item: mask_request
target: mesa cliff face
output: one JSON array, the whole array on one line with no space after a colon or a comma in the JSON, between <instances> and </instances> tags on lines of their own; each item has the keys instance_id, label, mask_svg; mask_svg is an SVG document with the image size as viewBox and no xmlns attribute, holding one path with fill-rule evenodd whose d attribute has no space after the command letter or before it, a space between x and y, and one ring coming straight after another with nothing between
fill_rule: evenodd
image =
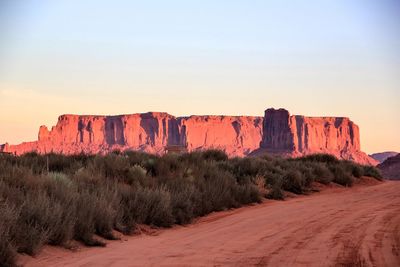
<instances>
[{"instance_id":1,"label":"mesa cliff face","mask_svg":"<svg viewBox=\"0 0 400 267\"><path fill-rule=\"evenodd\" d=\"M224 150L229 155L241 156L246 155L258 148L262 137L262 125L263 119L259 117L242 116L238 117L226 116L191 116L186 118L179 118L178 123L181 135L180 144L186 144L189 151L200 149L216 148Z\"/></svg>"},{"instance_id":2,"label":"mesa cliff face","mask_svg":"<svg viewBox=\"0 0 400 267\"><path fill-rule=\"evenodd\" d=\"M158 154L163 153L167 146L175 145L186 146L189 151L212 148L225 150L229 155L244 156L258 148L262 137L262 117L208 116L194 116L177 118L166 113L145 113L141 114L121 115L117 116L63 115L59 117L56 125L50 130L45 126L40 127L37 141L23 143L19 145L4 145L1 151L14 153L18 155L28 152L35 151L39 153L48 153L52 152L65 154L90 153L106 153L115 150L135 150Z\"/></svg>"},{"instance_id":3,"label":"mesa cliff face","mask_svg":"<svg viewBox=\"0 0 400 267\"><path fill-rule=\"evenodd\" d=\"M82 153L105 153L115 150L136 150L160 154L164 152L166 147L172 145L185 146L190 151L214 148L224 150L229 156L244 156L264 152L294 156L298 156L316 153L329 153L341 158L369 164L377 163L360 150L359 133L358 126L347 118L317 117L292 116L285 109L267 109L264 117L238 116L203 116L175 117L166 113L150 113L113 116L67 115L60 116L56 125L50 130L45 126L40 127L37 141L23 143L19 145L0 145L0 151L13 153L18 155L28 152L73 154Z\"/></svg>"},{"instance_id":4,"label":"mesa cliff face","mask_svg":"<svg viewBox=\"0 0 400 267\"><path fill-rule=\"evenodd\" d=\"M115 149L125 150L129 148L149 152L156 153L160 152L168 144L178 144L179 140L179 131L176 118L166 113L146 113L144 114L139 114L112 116L90 116L64 115L60 116L56 126L49 131L44 125L40 127L37 145L40 153L52 152L70 154L83 152L88 153L108 152Z\"/></svg>"},{"instance_id":5,"label":"mesa cliff face","mask_svg":"<svg viewBox=\"0 0 400 267\"><path fill-rule=\"evenodd\" d=\"M270 153L281 154L292 156L299 156L317 153L326 153L334 155L339 158L355 161L361 163L375 165L378 163L360 150L360 136L358 126L348 118L342 117L308 117L296 115L291 116L287 110L281 109L267 109L265 113L263 129L263 137L260 145L261 149Z\"/></svg>"}]
</instances>

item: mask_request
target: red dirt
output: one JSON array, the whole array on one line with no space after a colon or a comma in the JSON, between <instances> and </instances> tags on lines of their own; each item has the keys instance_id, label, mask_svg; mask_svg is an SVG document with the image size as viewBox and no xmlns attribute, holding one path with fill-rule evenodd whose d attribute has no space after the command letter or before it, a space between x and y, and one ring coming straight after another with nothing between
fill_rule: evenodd
<instances>
[{"instance_id":1,"label":"red dirt","mask_svg":"<svg viewBox=\"0 0 400 267\"><path fill-rule=\"evenodd\" d=\"M388 181L369 186L361 185L350 188L333 188L312 195L295 198L285 201L267 201L263 204L246 207L231 211L215 213L205 217L190 225L184 227L178 226L171 229L160 230L150 235L141 235L123 238L126 240L110 242L106 248L83 248L77 252L72 252L62 248L46 247L37 258L23 257L20 261L28 266L400 266L400 182Z\"/></svg>"}]
</instances>

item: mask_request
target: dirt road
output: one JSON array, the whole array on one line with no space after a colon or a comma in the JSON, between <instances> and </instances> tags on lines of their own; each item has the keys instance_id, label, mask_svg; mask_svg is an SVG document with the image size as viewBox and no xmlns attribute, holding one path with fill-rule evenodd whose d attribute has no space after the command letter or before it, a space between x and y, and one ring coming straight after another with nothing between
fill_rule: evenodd
<instances>
[{"instance_id":1,"label":"dirt road","mask_svg":"<svg viewBox=\"0 0 400 267\"><path fill-rule=\"evenodd\" d=\"M349 189L331 189L324 192L283 201L267 201L262 204L231 211L212 214L189 226L159 231L155 236L143 235L130 237L123 241L112 242L105 248L85 248L78 252L71 252L64 249L48 247L35 259L30 258L25 261L26 266L400 266L400 182L391 181L371 186L359 186Z\"/></svg>"}]
</instances>

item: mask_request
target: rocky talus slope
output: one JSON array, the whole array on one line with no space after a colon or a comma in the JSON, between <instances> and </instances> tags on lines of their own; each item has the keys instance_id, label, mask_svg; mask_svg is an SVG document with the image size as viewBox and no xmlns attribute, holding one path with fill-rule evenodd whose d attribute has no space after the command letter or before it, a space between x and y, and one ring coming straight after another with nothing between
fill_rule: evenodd
<instances>
[{"instance_id":1,"label":"rocky talus slope","mask_svg":"<svg viewBox=\"0 0 400 267\"><path fill-rule=\"evenodd\" d=\"M397 156L390 157L388 158L382 163L377 166L380 170L382 173L383 177L394 180L400 180L400 154L395 155Z\"/></svg>"}]
</instances>

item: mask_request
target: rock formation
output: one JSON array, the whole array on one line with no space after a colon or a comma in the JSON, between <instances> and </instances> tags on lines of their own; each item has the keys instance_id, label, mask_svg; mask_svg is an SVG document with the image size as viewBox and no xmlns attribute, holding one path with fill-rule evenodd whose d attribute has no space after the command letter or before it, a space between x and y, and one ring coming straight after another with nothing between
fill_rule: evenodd
<instances>
[{"instance_id":1,"label":"rock formation","mask_svg":"<svg viewBox=\"0 0 400 267\"><path fill-rule=\"evenodd\" d=\"M201 149L216 148L224 150L228 155L241 156L246 155L258 148L262 137L262 125L263 119L259 117L239 116L241 117L223 116L189 116L191 117L178 118L178 123L180 131L180 144L187 144L189 151Z\"/></svg>"},{"instance_id":2,"label":"rock formation","mask_svg":"<svg viewBox=\"0 0 400 267\"><path fill-rule=\"evenodd\" d=\"M265 114L263 128L263 136L259 151L266 151L267 153L280 154L291 156L299 156L317 153L328 153L340 158L366 164L377 165L376 161L368 156L360 150L359 127L348 118L342 117L308 117L296 115L291 116L287 110L283 109L266 109Z\"/></svg>"},{"instance_id":3,"label":"rock formation","mask_svg":"<svg viewBox=\"0 0 400 267\"><path fill-rule=\"evenodd\" d=\"M63 115L59 117L56 125L50 130L45 126L41 126L39 130L38 141L23 143L19 145L0 145L0 151L13 153L18 155L28 152L73 154L80 153L105 153L115 150L135 150L161 154L167 146L175 145L187 147L189 151L213 148L224 150L229 156L245 156L264 152L292 156L298 156L316 153L329 153L341 158L369 164L377 163L360 150L359 133L358 126L347 118L317 117L292 116L285 109L267 109L264 117L238 116L203 116L175 117L169 114L152 112L141 114L121 115L115 116Z\"/></svg>"},{"instance_id":4,"label":"rock formation","mask_svg":"<svg viewBox=\"0 0 400 267\"><path fill-rule=\"evenodd\" d=\"M377 166L380 170L381 171L384 178L396 180L400 180L400 154L395 155L397 156L393 156L388 158L382 163Z\"/></svg>"},{"instance_id":5,"label":"rock formation","mask_svg":"<svg viewBox=\"0 0 400 267\"><path fill-rule=\"evenodd\" d=\"M380 163L384 162L384 161L390 157L396 156L396 155L400 153L392 151L391 151L388 151L384 152L376 153L369 155L369 156L376 160Z\"/></svg>"},{"instance_id":6,"label":"rock formation","mask_svg":"<svg viewBox=\"0 0 400 267\"><path fill-rule=\"evenodd\" d=\"M152 113L124 115L115 116L65 115L60 116L56 125L49 131L46 126L41 126L39 130L38 141L23 143L19 145L4 145L1 151L14 153L18 155L32 151L40 153L48 153L52 152L65 154L88 153L106 153L115 150L136 150L159 154L163 153L166 146L173 145L187 146L190 151L201 149L208 149L212 148L224 150L230 155L243 156L258 148L261 140L262 130L262 117L208 116L175 117L166 113Z\"/></svg>"}]
</instances>

